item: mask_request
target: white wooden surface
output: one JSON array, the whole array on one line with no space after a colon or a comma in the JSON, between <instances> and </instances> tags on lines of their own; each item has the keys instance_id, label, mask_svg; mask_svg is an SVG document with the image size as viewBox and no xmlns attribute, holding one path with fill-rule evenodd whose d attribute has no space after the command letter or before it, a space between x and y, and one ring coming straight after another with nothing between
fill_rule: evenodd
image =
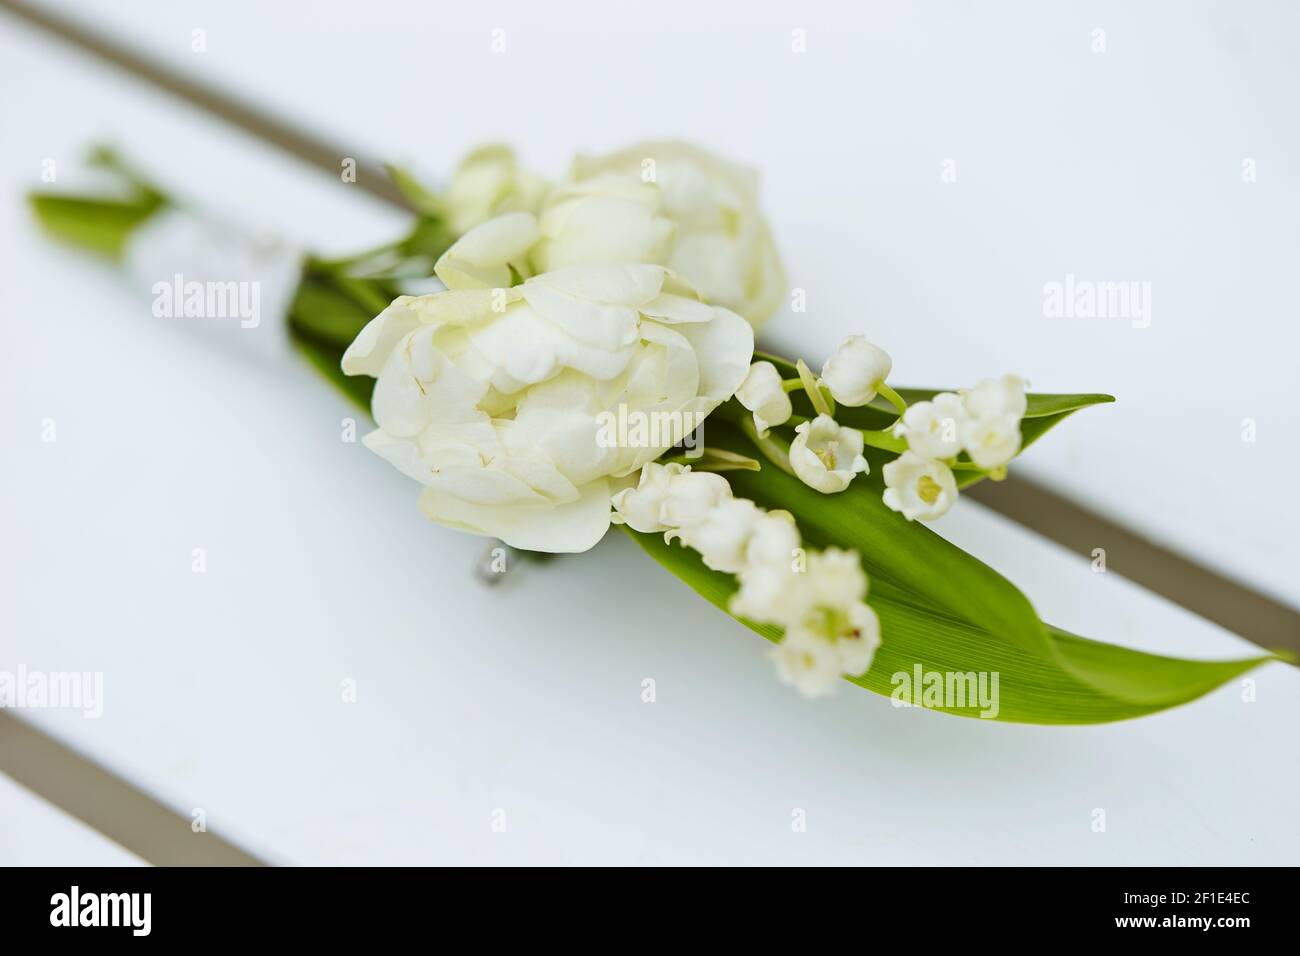
<instances>
[{"instance_id":1,"label":"white wooden surface","mask_svg":"<svg viewBox=\"0 0 1300 956\"><path fill-rule=\"evenodd\" d=\"M0 774L0 860L0 866L132 866L143 865L138 858L79 821L66 815L4 775Z\"/></svg>"},{"instance_id":2,"label":"white wooden surface","mask_svg":"<svg viewBox=\"0 0 1300 956\"><path fill-rule=\"evenodd\" d=\"M810 705L776 683L759 640L695 598L623 540L482 589L467 576L481 542L423 523L408 483L338 432L348 408L300 364L252 364L148 313L148 292L43 240L19 201L49 156L69 171L85 143L108 135L170 181L330 251L385 239L401 224L395 213L33 32L0 18L6 149L0 152L0 293L7 333L0 497L0 668L105 671L105 715L97 721L54 709L24 715L174 805L276 862L1295 863L1300 831L1294 812L1299 676L1280 664L1258 672L1255 703L1234 685L1188 707L1133 723L1069 730L994 725L899 709L847 686L836 700ZM1088 16L1037 5L974 14L886 6L855 15L783 5L759 8L745 27L708 6L660 19L553 21L539 8L317 3L307 20L276 4L77 5L78 12L165 59L379 155L413 159L439 173L472 141L507 135L547 170L576 145L607 147L647 134L686 134L761 163L776 229L811 311L773 322L771 341L816 355L863 326L894 352L900 381L955 384L1012 368L1045 390L1112 389L1123 403L1083 414L1034 449L1026 469L1294 602L1298 511L1284 507L1279 484L1297 466L1284 387L1296 334L1285 278L1295 256L1296 130L1281 119L1295 90L1294 12L1090 5ZM1231 656L1245 643L965 502L942 530L1021 584L1047 619L1083 634L1184 655ZM1040 286L1065 274L1154 282L1152 327L1043 319ZM809 30L809 53L789 54L791 28ZM711 83L699 93L682 67L695 59ZM1258 157L1259 182L1240 182L1241 157ZM1108 53L1088 52L1092 27L1107 28ZM1240 442L1241 418L1258 418L1259 441ZM191 574L192 548L207 549L208 573ZM640 703L642 678L657 680L658 703ZM507 54L489 52L494 27L507 29ZM958 182L940 182L941 160L957 158ZM189 52L194 27L207 29L207 53ZM808 833L791 833L792 809L808 811ZM356 680L357 703L341 702L341 681ZM57 421L58 442L40 442L45 418ZM1096 807L1107 810L1108 832L1091 832Z\"/></svg>"}]
</instances>

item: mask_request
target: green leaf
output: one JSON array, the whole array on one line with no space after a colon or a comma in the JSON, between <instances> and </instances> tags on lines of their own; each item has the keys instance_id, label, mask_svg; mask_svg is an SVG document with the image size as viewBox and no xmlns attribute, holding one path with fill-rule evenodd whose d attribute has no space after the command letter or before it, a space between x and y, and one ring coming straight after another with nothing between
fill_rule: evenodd
<instances>
[{"instance_id":1,"label":"green leaf","mask_svg":"<svg viewBox=\"0 0 1300 956\"><path fill-rule=\"evenodd\" d=\"M342 290L337 282L330 278L307 276L301 282L290 307L290 322L295 329L315 339L338 347L341 354L363 328L377 313L362 305L353 297Z\"/></svg>"},{"instance_id":2,"label":"green leaf","mask_svg":"<svg viewBox=\"0 0 1300 956\"><path fill-rule=\"evenodd\" d=\"M918 666L923 674L998 674L996 721L1042 724L1094 724L1137 717L1191 701L1271 658L1264 657L1218 662L1180 660L1091 641L1051 627L1044 629L1049 653L1031 653L997 637L994 633L925 607L906 593L876 578L867 599L881 620L882 643L867 674L849 681L873 692L909 702L896 675L907 674L912 685ZM626 531L659 563L724 612L735 587L734 577L705 568L697 553L676 544L665 544L662 535ZM965 717L981 717L980 705L957 706L955 701L930 705L930 709ZM781 638L779 629L739 619L747 626L773 643Z\"/></svg>"},{"instance_id":3,"label":"green leaf","mask_svg":"<svg viewBox=\"0 0 1300 956\"><path fill-rule=\"evenodd\" d=\"M368 415L375 380L365 376L346 376L341 369L341 361L344 350L334 345L314 339L291 326L291 339L298 349L320 373L361 410Z\"/></svg>"},{"instance_id":4,"label":"green leaf","mask_svg":"<svg viewBox=\"0 0 1300 956\"><path fill-rule=\"evenodd\" d=\"M120 260L131 233L165 204L155 193L129 199L102 199L47 193L31 193L28 198L35 215L45 229L57 238L114 260Z\"/></svg>"},{"instance_id":5,"label":"green leaf","mask_svg":"<svg viewBox=\"0 0 1300 956\"><path fill-rule=\"evenodd\" d=\"M372 308L376 299L382 301L381 309L388 301L380 283L326 274L307 274L301 281L290 308L289 324L292 341L322 375L362 409L368 412L375 381L368 376L346 376L341 369L342 356L361 329L378 312Z\"/></svg>"},{"instance_id":6,"label":"green leaf","mask_svg":"<svg viewBox=\"0 0 1300 956\"><path fill-rule=\"evenodd\" d=\"M870 672L852 682L879 693L891 694L894 674L912 673L918 664L927 673L999 673L1001 709L996 719L1038 723L1093 723L1138 716L1191 700L1271 657L1219 662L1192 661L1148 654L1071 635L1041 622L1029 601L1009 580L918 522L909 522L883 504L878 486L860 479L839 495L823 495L767 463L759 472L737 472L727 475L734 492L768 509L794 513L806 544L820 549L832 546L855 549L872 581L868 601L881 617L883 642ZM664 544L657 535L635 535L648 552L723 610L736 585L733 576L709 571L692 551ZM746 434L715 414L708 422L708 443L741 454L755 455L756 448ZM743 622L773 641L780 635L776 628ZM1071 412L1067 408L1035 417L1045 424ZM967 716L977 716L978 707L937 707Z\"/></svg>"}]
</instances>

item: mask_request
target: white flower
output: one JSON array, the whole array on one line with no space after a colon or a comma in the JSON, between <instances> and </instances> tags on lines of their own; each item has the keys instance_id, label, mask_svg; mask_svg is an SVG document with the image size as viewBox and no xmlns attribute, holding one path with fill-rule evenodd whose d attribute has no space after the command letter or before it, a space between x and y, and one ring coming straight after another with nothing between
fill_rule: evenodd
<instances>
[{"instance_id":1,"label":"white flower","mask_svg":"<svg viewBox=\"0 0 1300 956\"><path fill-rule=\"evenodd\" d=\"M756 428L760 437L766 437L771 427L783 424L790 418L793 412L792 401L783 386L780 374L772 362L754 362L746 379L736 393L736 398L744 407L752 412Z\"/></svg>"},{"instance_id":2,"label":"white flower","mask_svg":"<svg viewBox=\"0 0 1300 956\"><path fill-rule=\"evenodd\" d=\"M847 626L838 633L835 642L835 647L840 657L841 671L851 677L860 677L868 671L875 653L881 642L879 620L875 612L865 603L857 602L848 606L845 616Z\"/></svg>"},{"instance_id":3,"label":"white flower","mask_svg":"<svg viewBox=\"0 0 1300 956\"><path fill-rule=\"evenodd\" d=\"M973 388L964 393L964 401L968 414L973 418L995 417L1008 414L1013 415L1018 419L1023 417L1027 408L1024 380L1017 376L1009 374L997 379L986 379L981 381Z\"/></svg>"},{"instance_id":4,"label":"white flower","mask_svg":"<svg viewBox=\"0 0 1300 956\"><path fill-rule=\"evenodd\" d=\"M641 470L638 484L634 487L626 488L612 496L612 506L615 512L610 519L615 523L627 523L633 530L643 533L655 533L669 530L670 526L663 523L662 514L664 504L669 494L670 479L687 471L686 466L674 463L663 465L652 462L646 464Z\"/></svg>"},{"instance_id":5,"label":"white flower","mask_svg":"<svg viewBox=\"0 0 1300 956\"><path fill-rule=\"evenodd\" d=\"M880 641L879 618L865 602L868 581L856 552L833 548L805 553L800 548L800 537L792 516L785 512L765 512L749 500L732 498L724 495L702 515L692 511L694 523L667 531L665 538L681 537L682 543L699 551L707 567L736 575L740 584L727 605L732 615L783 628L785 636L772 653L780 678L810 697L830 693L840 675L855 677L867 672ZM671 522L664 519L665 503L674 497L673 484L696 476L673 466L646 466L638 489L630 489L615 498L630 524L652 530Z\"/></svg>"},{"instance_id":6,"label":"white flower","mask_svg":"<svg viewBox=\"0 0 1300 956\"><path fill-rule=\"evenodd\" d=\"M841 657L835 646L830 642L802 631L794 630L787 632L781 642L772 649L770 654L776 665L778 676L782 682L793 686L806 697L812 698L830 695L836 688L841 672Z\"/></svg>"},{"instance_id":7,"label":"white flower","mask_svg":"<svg viewBox=\"0 0 1300 956\"><path fill-rule=\"evenodd\" d=\"M829 388L836 402L853 407L866 405L876 397L879 384L886 379L892 367L892 360L888 354L861 336L849 336L823 364L821 383Z\"/></svg>"},{"instance_id":8,"label":"white flower","mask_svg":"<svg viewBox=\"0 0 1300 956\"><path fill-rule=\"evenodd\" d=\"M868 464L863 455L864 442L861 432L856 429L840 426L831 416L819 415L815 420L799 424L789 450L790 463L795 473L804 483L826 494L841 492L847 488L855 474L868 472Z\"/></svg>"},{"instance_id":9,"label":"white flower","mask_svg":"<svg viewBox=\"0 0 1300 956\"><path fill-rule=\"evenodd\" d=\"M823 619L828 609L843 608L860 601L865 597L869 581L861 567L860 558L856 552L832 547L809 555L806 570L802 576L807 583L807 593L800 614L805 618L810 612Z\"/></svg>"},{"instance_id":10,"label":"white flower","mask_svg":"<svg viewBox=\"0 0 1300 956\"><path fill-rule=\"evenodd\" d=\"M974 463L985 469L995 469L1003 467L1019 452L1021 444L1020 422L1027 408L1024 382L1020 377L1008 374L996 379L985 379L962 395L969 418L962 428L961 439L967 453Z\"/></svg>"},{"instance_id":11,"label":"white flower","mask_svg":"<svg viewBox=\"0 0 1300 956\"><path fill-rule=\"evenodd\" d=\"M800 548L800 535L792 516L785 512L764 512L755 522L746 545L744 566L738 574L740 586L730 601L729 607L732 613L758 622L782 623L792 595L801 590L803 574L795 570L796 555Z\"/></svg>"},{"instance_id":12,"label":"white flower","mask_svg":"<svg viewBox=\"0 0 1300 956\"><path fill-rule=\"evenodd\" d=\"M909 405L894 433L906 437L909 449L921 457L935 459L946 459L956 457L962 450L961 430L969 419L961 396L953 393L941 393L934 396L932 400Z\"/></svg>"},{"instance_id":13,"label":"white flower","mask_svg":"<svg viewBox=\"0 0 1300 956\"><path fill-rule=\"evenodd\" d=\"M447 263L440 262L436 273L452 288L509 286L507 262L523 277L570 266L600 263L651 263L667 266L697 289L708 302L734 310L757 327L776 310L785 296L786 280L771 234L757 206L757 183L754 173L684 143L645 143L608 156L576 158L569 179L552 190L540 208L523 251L501 245L488 258L481 247L471 251L461 247L467 236L447 251ZM518 202L503 208L531 213L534 207ZM466 276L457 264L468 261L478 266ZM510 229L515 238L523 239L526 231L516 223Z\"/></svg>"},{"instance_id":14,"label":"white flower","mask_svg":"<svg viewBox=\"0 0 1300 956\"><path fill-rule=\"evenodd\" d=\"M718 474L709 472L693 472L687 469L669 480L669 492L663 503L661 514L665 529L691 527L706 520L714 508L724 500L731 498L731 489L725 478Z\"/></svg>"},{"instance_id":15,"label":"white flower","mask_svg":"<svg viewBox=\"0 0 1300 956\"><path fill-rule=\"evenodd\" d=\"M476 149L466 156L455 172L443 198L450 226L458 234L462 234L490 219L505 212L525 211L536 212L547 189L546 181L519 168L512 150L505 145L489 144Z\"/></svg>"},{"instance_id":16,"label":"white flower","mask_svg":"<svg viewBox=\"0 0 1300 956\"><path fill-rule=\"evenodd\" d=\"M722 499L732 496L730 488L723 476L707 472L692 472L689 467L676 463L662 464L651 462L642 467L638 486L620 491L613 496L612 503L615 513L611 519L617 523L625 522L634 530L644 533L663 532L701 522Z\"/></svg>"},{"instance_id":17,"label":"white flower","mask_svg":"<svg viewBox=\"0 0 1300 956\"><path fill-rule=\"evenodd\" d=\"M1019 415L1006 414L983 416L966 422L962 429L962 443L971 459L978 466L985 469L995 469L1004 466L1013 459L1020 449L1021 443L1020 420Z\"/></svg>"},{"instance_id":18,"label":"white flower","mask_svg":"<svg viewBox=\"0 0 1300 956\"><path fill-rule=\"evenodd\" d=\"M952 471L945 464L923 458L911 451L905 451L898 459L885 465L882 470L886 486L883 496L884 503L893 510L901 512L909 520L931 520L939 517L948 511L957 496L957 489Z\"/></svg>"},{"instance_id":19,"label":"white flower","mask_svg":"<svg viewBox=\"0 0 1300 956\"><path fill-rule=\"evenodd\" d=\"M792 568L801 541L799 532L792 514L784 511L770 511L763 513L753 529L747 545L746 558L749 565L776 565Z\"/></svg>"},{"instance_id":20,"label":"white flower","mask_svg":"<svg viewBox=\"0 0 1300 956\"><path fill-rule=\"evenodd\" d=\"M425 487L420 507L438 523L498 538L523 550L584 551L597 542L610 525L610 479L631 475L684 437L666 428L657 447L612 447L597 440L601 423L617 406L682 422L707 413L734 393L747 374L752 354L752 329L736 314L691 300L670 285L666 269L651 265L607 265L570 269L540 275L512 288L459 288L429 296L400 298L362 330L343 358L344 372L377 377L371 408L379 429L366 437L365 444Z\"/></svg>"},{"instance_id":21,"label":"white flower","mask_svg":"<svg viewBox=\"0 0 1300 956\"><path fill-rule=\"evenodd\" d=\"M513 285L515 277L526 278L535 274L530 257L532 248L540 236L536 218L532 213L523 211L503 214L480 224L469 230L442 255L435 266L435 273L450 290L507 289Z\"/></svg>"},{"instance_id":22,"label":"white flower","mask_svg":"<svg viewBox=\"0 0 1300 956\"><path fill-rule=\"evenodd\" d=\"M749 540L762 514L755 504L747 499L728 498L721 501L709 511L703 520L670 533L665 537L680 536L682 543L699 552L706 566L714 570L734 574L746 568L746 551Z\"/></svg>"}]
</instances>

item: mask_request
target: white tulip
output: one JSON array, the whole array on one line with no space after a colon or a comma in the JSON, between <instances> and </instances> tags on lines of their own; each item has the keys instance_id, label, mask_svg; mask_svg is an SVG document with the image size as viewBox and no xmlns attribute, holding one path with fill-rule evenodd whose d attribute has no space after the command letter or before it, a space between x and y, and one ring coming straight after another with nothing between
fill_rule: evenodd
<instances>
[{"instance_id":1,"label":"white tulip","mask_svg":"<svg viewBox=\"0 0 1300 956\"><path fill-rule=\"evenodd\" d=\"M796 475L806 484L821 492L829 494L841 492L847 488L855 474L867 472L869 466L863 454L864 443L862 433L856 429L841 426L830 416L820 415L812 421L802 423L796 427L796 435L789 448L789 461Z\"/></svg>"},{"instance_id":2,"label":"white tulip","mask_svg":"<svg viewBox=\"0 0 1300 956\"><path fill-rule=\"evenodd\" d=\"M906 437L909 449L923 458L946 459L956 457L962 451L962 430L969 418L962 397L953 393L939 393L932 400L914 403L908 407L894 433Z\"/></svg>"},{"instance_id":3,"label":"white tulip","mask_svg":"<svg viewBox=\"0 0 1300 956\"><path fill-rule=\"evenodd\" d=\"M731 309L758 327L779 307L786 293L786 280L771 234L757 206L757 182L754 173L684 143L646 143L606 156L576 158L569 179L552 189L539 209L519 201L508 209L538 214L533 222L535 234L525 253L508 262L502 256L486 262L477 248L472 255L457 242L436 271L450 288L490 288L510 285L500 277L512 266L521 278L570 266L603 263L651 263L667 266L697 289L708 302ZM477 266L466 275L457 264L467 261Z\"/></svg>"},{"instance_id":4,"label":"white tulip","mask_svg":"<svg viewBox=\"0 0 1300 956\"><path fill-rule=\"evenodd\" d=\"M1020 416L1008 413L981 417L966 422L962 430L962 442L972 461L982 469L995 469L1003 467L1015 457L1021 447Z\"/></svg>"},{"instance_id":5,"label":"white tulip","mask_svg":"<svg viewBox=\"0 0 1300 956\"><path fill-rule=\"evenodd\" d=\"M510 289L462 288L422 297L401 297L362 330L343 358L344 372L377 377L371 408L379 429L366 437L366 445L425 486L420 507L436 522L501 539L521 549L544 551L584 551L600 540L611 520L610 480L632 475L683 437L667 427L654 445L626 447L599 441L600 421L621 406L644 415L665 415L680 424L707 413L731 396L746 376L752 355L752 329L738 315L685 298L661 266L606 264L542 274Z\"/></svg>"},{"instance_id":6,"label":"white tulip","mask_svg":"<svg viewBox=\"0 0 1300 956\"><path fill-rule=\"evenodd\" d=\"M465 157L455 172L443 198L449 223L456 234L462 234L496 216L506 212L527 211L536 212L547 190L546 181L520 169L512 150L504 145L490 144L478 148Z\"/></svg>"},{"instance_id":7,"label":"white tulip","mask_svg":"<svg viewBox=\"0 0 1300 956\"><path fill-rule=\"evenodd\" d=\"M882 382L887 378L892 368L892 360L888 354L862 336L848 336L824 364L821 375L821 383L828 387L836 402L853 407L866 405L874 399Z\"/></svg>"},{"instance_id":8,"label":"white tulip","mask_svg":"<svg viewBox=\"0 0 1300 956\"><path fill-rule=\"evenodd\" d=\"M737 391L736 398L744 407L752 412L756 428L760 437L767 437L771 427L783 425L793 414L792 400L784 388L780 374L771 362L761 361L753 363L745 381Z\"/></svg>"},{"instance_id":9,"label":"white tulip","mask_svg":"<svg viewBox=\"0 0 1300 956\"><path fill-rule=\"evenodd\" d=\"M535 216L528 212L512 212L493 218L470 229L440 257L435 266L435 273L449 289L506 289L513 285L514 276L526 278L534 274L530 258L531 250L541 235Z\"/></svg>"},{"instance_id":10,"label":"white tulip","mask_svg":"<svg viewBox=\"0 0 1300 956\"><path fill-rule=\"evenodd\" d=\"M883 497L884 503L893 510L901 512L907 520L933 520L947 512L957 497L957 490L952 470L943 463L924 458L910 451L905 451L898 459L885 465L882 470L886 488Z\"/></svg>"}]
</instances>

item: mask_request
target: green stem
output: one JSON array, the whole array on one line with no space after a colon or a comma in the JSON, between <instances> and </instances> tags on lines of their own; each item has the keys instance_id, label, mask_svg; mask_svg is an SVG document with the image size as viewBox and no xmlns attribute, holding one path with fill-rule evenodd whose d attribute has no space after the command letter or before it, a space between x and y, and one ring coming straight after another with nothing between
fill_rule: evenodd
<instances>
[{"instance_id":1,"label":"green stem","mask_svg":"<svg viewBox=\"0 0 1300 956\"><path fill-rule=\"evenodd\" d=\"M793 476L795 472L790 464L787 452L774 440L770 437L760 437L752 418L748 416L739 420L738 424L740 428L762 454L773 464L781 470Z\"/></svg>"},{"instance_id":2,"label":"green stem","mask_svg":"<svg viewBox=\"0 0 1300 956\"><path fill-rule=\"evenodd\" d=\"M827 391L821 387L804 361L799 359L796 366L802 386L819 415L834 416L834 401Z\"/></svg>"},{"instance_id":3,"label":"green stem","mask_svg":"<svg viewBox=\"0 0 1300 956\"><path fill-rule=\"evenodd\" d=\"M311 258L311 265L320 271L330 273L342 272L358 263L365 262L387 252L397 252L403 240L385 243L362 252L344 257L330 259L315 257Z\"/></svg>"},{"instance_id":4,"label":"green stem","mask_svg":"<svg viewBox=\"0 0 1300 956\"><path fill-rule=\"evenodd\" d=\"M891 387L882 380L876 386L877 392L888 400L897 410L901 417L906 411L908 406L905 400Z\"/></svg>"},{"instance_id":5,"label":"green stem","mask_svg":"<svg viewBox=\"0 0 1300 956\"><path fill-rule=\"evenodd\" d=\"M861 432L865 444L872 447L893 452L901 453L907 450L907 443L905 438L893 436L890 429L879 430L865 430Z\"/></svg>"}]
</instances>

